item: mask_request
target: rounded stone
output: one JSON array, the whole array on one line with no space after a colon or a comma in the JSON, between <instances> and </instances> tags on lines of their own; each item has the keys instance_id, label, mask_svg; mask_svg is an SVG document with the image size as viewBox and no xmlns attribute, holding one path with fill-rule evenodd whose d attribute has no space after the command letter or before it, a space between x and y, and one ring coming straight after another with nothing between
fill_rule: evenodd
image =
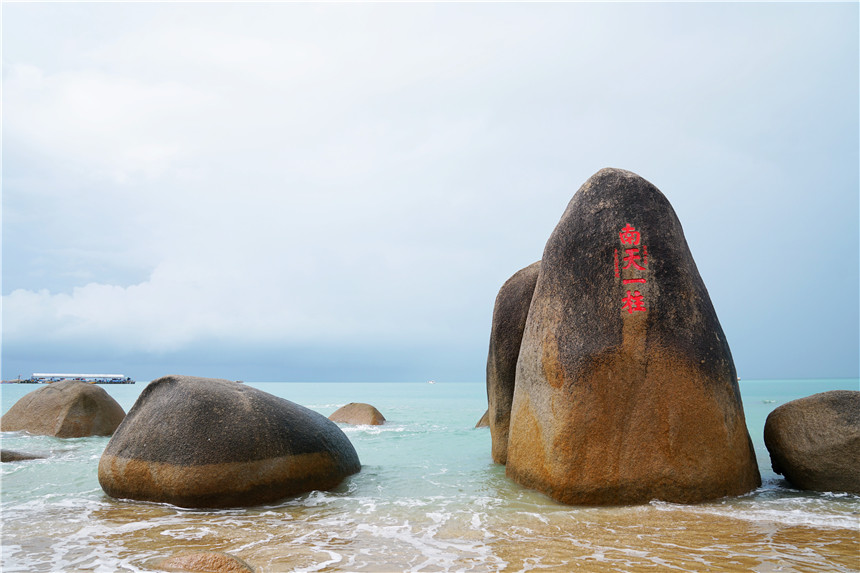
<instances>
[{"instance_id":1,"label":"rounded stone","mask_svg":"<svg viewBox=\"0 0 860 573\"><path fill-rule=\"evenodd\" d=\"M241 559L225 553L208 551L194 552L188 551L162 560L157 564L161 570L172 571L218 573L254 573L253 568Z\"/></svg>"},{"instance_id":2,"label":"rounded stone","mask_svg":"<svg viewBox=\"0 0 860 573\"><path fill-rule=\"evenodd\" d=\"M778 407L768 415L764 430L765 444L769 452L774 472L781 474L792 484L801 489L819 491L860 493L860 391L829 391L794 400Z\"/></svg>"},{"instance_id":3,"label":"rounded stone","mask_svg":"<svg viewBox=\"0 0 860 573\"><path fill-rule=\"evenodd\" d=\"M355 425L382 425L386 421L383 415L374 406L364 403L350 403L339 408L328 417L330 421Z\"/></svg>"},{"instance_id":4,"label":"rounded stone","mask_svg":"<svg viewBox=\"0 0 860 573\"><path fill-rule=\"evenodd\" d=\"M656 187L632 172L605 168L588 180L574 196L545 246L518 357L505 473L514 480L567 504L610 505L643 503L653 500L689 503L749 492L761 483L754 452L748 433L734 366L729 347L678 220L668 201Z\"/></svg>"},{"instance_id":5,"label":"rounded stone","mask_svg":"<svg viewBox=\"0 0 860 573\"><path fill-rule=\"evenodd\" d=\"M338 426L318 413L247 385L225 380L168 375L152 382L144 390L106 447L98 466L98 480L105 492L112 497L159 502L194 508L252 506L271 502L312 490L323 490L335 487L347 476L360 471L360 462L353 446Z\"/></svg>"},{"instance_id":6,"label":"rounded stone","mask_svg":"<svg viewBox=\"0 0 860 573\"><path fill-rule=\"evenodd\" d=\"M82 381L68 380L47 385L25 395L14 404L0 420L0 431L24 431L34 434L66 438L94 436L110 436L124 419L125 413L122 408L103 388Z\"/></svg>"}]
</instances>

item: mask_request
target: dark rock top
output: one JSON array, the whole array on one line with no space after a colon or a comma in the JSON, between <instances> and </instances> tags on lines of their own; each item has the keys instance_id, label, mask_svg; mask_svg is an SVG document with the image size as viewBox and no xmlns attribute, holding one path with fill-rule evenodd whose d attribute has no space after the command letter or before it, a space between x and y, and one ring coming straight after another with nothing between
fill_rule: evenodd
<instances>
[{"instance_id":1,"label":"dark rock top","mask_svg":"<svg viewBox=\"0 0 860 573\"><path fill-rule=\"evenodd\" d=\"M196 465L260 460L274 457L318 452L324 445L353 448L341 430L319 413L289 401L234 381L183 376L167 376L151 382L143 391L104 452L121 457L180 465Z\"/></svg>"},{"instance_id":2,"label":"dark rock top","mask_svg":"<svg viewBox=\"0 0 860 573\"><path fill-rule=\"evenodd\" d=\"M598 356L616 349L633 350L629 344L645 340L650 349L666 348L684 356L708 374L704 379L728 383L740 398L736 373L727 341L687 243L679 220L665 196L651 183L631 172L618 169L603 169L596 174L575 194L548 241L543 255L544 267L537 288L540 292L537 314L563 320L565 328L553 329L559 337L558 344L566 349L564 355L569 371L587 372Z\"/></svg>"}]
</instances>

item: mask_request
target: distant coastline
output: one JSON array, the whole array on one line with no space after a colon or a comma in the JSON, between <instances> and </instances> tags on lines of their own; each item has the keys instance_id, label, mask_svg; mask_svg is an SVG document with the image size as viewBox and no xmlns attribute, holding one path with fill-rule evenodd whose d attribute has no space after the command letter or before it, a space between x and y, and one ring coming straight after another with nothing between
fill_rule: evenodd
<instances>
[{"instance_id":1,"label":"distant coastline","mask_svg":"<svg viewBox=\"0 0 860 573\"><path fill-rule=\"evenodd\" d=\"M135 384L134 380L122 374L81 374L75 373L71 374L67 373L34 373L31 377L24 379L19 378L15 380L4 380L0 381L3 384L49 384L67 381L79 381L94 384Z\"/></svg>"}]
</instances>

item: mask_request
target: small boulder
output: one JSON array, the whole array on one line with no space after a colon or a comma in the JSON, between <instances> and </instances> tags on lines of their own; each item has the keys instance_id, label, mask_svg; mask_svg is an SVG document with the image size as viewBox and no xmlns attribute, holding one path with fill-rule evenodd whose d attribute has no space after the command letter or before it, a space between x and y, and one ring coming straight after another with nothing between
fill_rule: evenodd
<instances>
[{"instance_id":1,"label":"small boulder","mask_svg":"<svg viewBox=\"0 0 860 573\"><path fill-rule=\"evenodd\" d=\"M32 460L39 459L44 459L44 456L19 452L11 450L0 450L0 462L11 462Z\"/></svg>"},{"instance_id":2,"label":"small boulder","mask_svg":"<svg viewBox=\"0 0 860 573\"><path fill-rule=\"evenodd\" d=\"M477 423L476 422L475 428L485 427L489 427L489 410L487 410L482 416Z\"/></svg>"},{"instance_id":3,"label":"small boulder","mask_svg":"<svg viewBox=\"0 0 860 573\"><path fill-rule=\"evenodd\" d=\"M735 369L726 338L685 239L681 225L669 202L655 186L632 172L604 168L578 189L545 246L518 356L508 444L506 475L521 484L538 490L565 504L614 505L645 503L655 499L680 503L691 503L749 492L761 484L754 451L748 434Z\"/></svg>"},{"instance_id":4,"label":"small boulder","mask_svg":"<svg viewBox=\"0 0 860 573\"><path fill-rule=\"evenodd\" d=\"M167 376L151 382L144 390L106 447L98 467L99 484L110 497L169 503L191 508L238 507L264 504L309 491L334 488L347 476L360 471L360 463L354 448L340 428L319 413L247 385L225 380L180 376Z\"/></svg>"},{"instance_id":5,"label":"small boulder","mask_svg":"<svg viewBox=\"0 0 860 573\"><path fill-rule=\"evenodd\" d=\"M26 431L33 434L46 435L63 438L71 438L91 436L110 436L124 419L125 413L121 406L101 387L81 381L69 380L47 385L27 394L17 401L0 419L0 431Z\"/></svg>"},{"instance_id":6,"label":"small boulder","mask_svg":"<svg viewBox=\"0 0 860 573\"><path fill-rule=\"evenodd\" d=\"M774 473L782 474L792 485L805 490L860 493L860 391L828 391L789 402L778 407L768 415L764 430L765 444L769 452Z\"/></svg>"},{"instance_id":7,"label":"small boulder","mask_svg":"<svg viewBox=\"0 0 860 573\"><path fill-rule=\"evenodd\" d=\"M225 553L219 552L206 551L204 552L189 552L181 553L160 561L156 564L160 569L168 571L219 573L254 573L253 568L241 559Z\"/></svg>"},{"instance_id":8,"label":"small boulder","mask_svg":"<svg viewBox=\"0 0 860 573\"><path fill-rule=\"evenodd\" d=\"M334 422L358 425L380 425L384 424L385 420L384 416L374 406L364 403L350 403L338 409L329 416L329 420Z\"/></svg>"},{"instance_id":9,"label":"small boulder","mask_svg":"<svg viewBox=\"0 0 860 573\"><path fill-rule=\"evenodd\" d=\"M538 261L518 271L503 284L497 295L494 306L486 371L486 378L488 402L488 423L491 433L491 451L493 460L500 464L506 464L507 457L510 417L515 385L516 367L525 326L541 263Z\"/></svg>"}]
</instances>

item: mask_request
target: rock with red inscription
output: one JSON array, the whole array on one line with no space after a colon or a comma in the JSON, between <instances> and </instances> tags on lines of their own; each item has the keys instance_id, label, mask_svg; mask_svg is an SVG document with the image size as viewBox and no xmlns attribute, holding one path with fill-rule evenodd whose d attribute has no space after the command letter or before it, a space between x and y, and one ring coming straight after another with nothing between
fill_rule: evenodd
<instances>
[{"instance_id":1,"label":"rock with red inscription","mask_svg":"<svg viewBox=\"0 0 860 573\"><path fill-rule=\"evenodd\" d=\"M789 402L776 408L767 418L764 430L765 444L770 454L773 470L798 488L819 491L846 492L860 494L860 391L829 391Z\"/></svg>"},{"instance_id":2,"label":"rock with red inscription","mask_svg":"<svg viewBox=\"0 0 860 573\"><path fill-rule=\"evenodd\" d=\"M545 247L518 358L508 446L506 474L523 485L539 490L567 504L603 505L644 503L653 500L687 503L746 493L760 485L760 476L745 419L730 349L673 209L658 188L632 172L605 168L589 179L573 197Z\"/></svg>"},{"instance_id":3,"label":"rock with red inscription","mask_svg":"<svg viewBox=\"0 0 860 573\"><path fill-rule=\"evenodd\" d=\"M493 460L497 463L505 464L507 459L507 448L511 408L514 392L516 368L522 337L541 263L538 261L522 269L509 278L502 286L496 298L494 306L486 371L486 378L488 402L488 422L491 433L491 448Z\"/></svg>"},{"instance_id":4,"label":"rock with red inscription","mask_svg":"<svg viewBox=\"0 0 860 573\"><path fill-rule=\"evenodd\" d=\"M102 388L82 381L68 380L47 385L27 394L17 401L0 420L0 430L5 431L24 431L34 434L68 438L95 436L110 436L123 420L125 413L121 406Z\"/></svg>"},{"instance_id":5,"label":"rock with red inscription","mask_svg":"<svg viewBox=\"0 0 860 573\"><path fill-rule=\"evenodd\" d=\"M379 410L370 404L362 403L350 403L341 407L329 416L330 421L355 425L381 425L385 423L385 418Z\"/></svg>"},{"instance_id":6,"label":"rock with red inscription","mask_svg":"<svg viewBox=\"0 0 860 573\"><path fill-rule=\"evenodd\" d=\"M334 488L347 476L360 471L360 463L354 448L340 428L321 414L247 385L225 380L169 375L154 381L146 387L108 444L98 465L98 480L105 492L112 497L168 503L183 507L202 508L250 506L272 502L308 491Z\"/></svg>"}]
</instances>

